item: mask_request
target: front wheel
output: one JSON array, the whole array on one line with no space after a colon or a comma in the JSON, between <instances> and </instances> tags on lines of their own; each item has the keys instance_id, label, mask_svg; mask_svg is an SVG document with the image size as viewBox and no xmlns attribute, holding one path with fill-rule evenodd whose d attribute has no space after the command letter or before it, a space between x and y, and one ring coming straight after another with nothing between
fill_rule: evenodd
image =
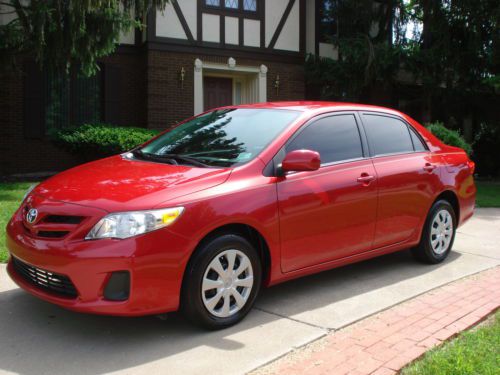
<instances>
[{"instance_id":1,"label":"front wheel","mask_svg":"<svg viewBox=\"0 0 500 375\"><path fill-rule=\"evenodd\" d=\"M441 200L434 203L427 217L420 242L418 246L412 249L413 255L419 260L427 263L436 264L442 262L448 255L452 247L456 230L456 218L454 210L450 203L444 200Z\"/></svg>"},{"instance_id":2,"label":"front wheel","mask_svg":"<svg viewBox=\"0 0 500 375\"><path fill-rule=\"evenodd\" d=\"M183 286L182 305L184 312L191 321L210 329L219 329L228 327L235 324L244 318L252 307L259 291L261 280L262 269L260 260L254 247L243 237L231 234L226 234L213 239L202 245L194 255L188 266Z\"/></svg>"}]
</instances>

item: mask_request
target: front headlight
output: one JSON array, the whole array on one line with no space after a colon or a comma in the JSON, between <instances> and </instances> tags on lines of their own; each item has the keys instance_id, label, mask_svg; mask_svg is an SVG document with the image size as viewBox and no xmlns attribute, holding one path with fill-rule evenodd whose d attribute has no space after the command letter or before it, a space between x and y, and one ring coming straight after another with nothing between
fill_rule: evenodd
<instances>
[{"instance_id":1,"label":"front headlight","mask_svg":"<svg viewBox=\"0 0 500 375\"><path fill-rule=\"evenodd\" d=\"M122 239L142 234L162 228L172 224L182 213L184 209L182 206L173 208L145 211L141 211L117 213L110 214L101 219L91 230L85 238L86 240L106 238L115 238Z\"/></svg>"}]
</instances>

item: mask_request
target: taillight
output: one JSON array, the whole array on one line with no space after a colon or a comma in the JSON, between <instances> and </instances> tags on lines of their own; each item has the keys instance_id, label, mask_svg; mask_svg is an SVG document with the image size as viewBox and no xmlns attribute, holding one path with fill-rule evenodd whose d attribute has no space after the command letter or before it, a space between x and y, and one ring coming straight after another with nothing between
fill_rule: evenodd
<instances>
[{"instance_id":1,"label":"taillight","mask_svg":"<svg viewBox=\"0 0 500 375\"><path fill-rule=\"evenodd\" d=\"M474 174L475 170L475 164L474 162L469 160L467 163L467 165L472 175Z\"/></svg>"}]
</instances>

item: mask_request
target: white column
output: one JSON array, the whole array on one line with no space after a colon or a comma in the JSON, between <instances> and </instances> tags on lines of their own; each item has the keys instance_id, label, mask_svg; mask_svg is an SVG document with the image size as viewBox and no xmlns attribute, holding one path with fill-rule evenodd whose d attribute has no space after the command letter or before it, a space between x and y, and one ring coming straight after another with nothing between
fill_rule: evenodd
<instances>
[{"instance_id":1,"label":"white column","mask_svg":"<svg viewBox=\"0 0 500 375\"><path fill-rule=\"evenodd\" d=\"M258 83L258 102L266 102L267 100L267 74L268 70L267 66L261 64L260 69Z\"/></svg>"},{"instance_id":2,"label":"white column","mask_svg":"<svg viewBox=\"0 0 500 375\"><path fill-rule=\"evenodd\" d=\"M203 112L203 63L200 59L196 59L194 63L194 116Z\"/></svg>"}]
</instances>

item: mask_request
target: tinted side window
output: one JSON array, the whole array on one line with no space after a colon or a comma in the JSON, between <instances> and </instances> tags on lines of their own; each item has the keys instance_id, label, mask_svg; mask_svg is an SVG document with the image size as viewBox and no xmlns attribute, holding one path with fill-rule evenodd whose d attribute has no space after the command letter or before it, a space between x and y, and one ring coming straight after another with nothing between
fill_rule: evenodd
<instances>
[{"instance_id":1,"label":"tinted side window","mask_svg":"<svg viewBox=\"0 0 500 375\"><path fill-rule=\"evenodd\" d=\"M336 116L327 117L320 119L306 127L286 148L286 152L302 149L307 149L319 152L321 157L322 164L364 157L363 156L361 141L359 132L354 115L334 115Z\"/></svg>"},{"instance_id":2,"label":"tinted side window","mask_svg":"<svg viewBox=\"0 0 500 375\"><path fill-rule=\"evenodd\" d=\"M364 120L365 128L370 146L374 155L381 155L394 153L413 152L413 145L407 125L400 120L394 118L376 115L370 115L364 114Z\"/></svg>"},{"instance_id":3,"label":"tinted side window","mask_svg":"<svg viewBox=\"0 0 500 375\"><path fill-rule=\"evenodd\" d=\"M417 134L415 130L411 127L410 128L411 139L412 139L415 151L419 152L422 151L426 151L427 149L423 143L423 142Z\"/></svg>"}]
</instances>

